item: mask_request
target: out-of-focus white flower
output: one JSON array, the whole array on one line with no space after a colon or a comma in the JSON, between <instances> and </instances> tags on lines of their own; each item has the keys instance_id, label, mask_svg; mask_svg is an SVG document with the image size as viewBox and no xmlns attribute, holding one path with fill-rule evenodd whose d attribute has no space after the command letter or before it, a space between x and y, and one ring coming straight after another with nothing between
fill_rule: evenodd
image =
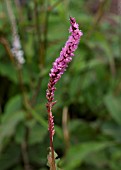
<instances>
[{"instance_id":1,"label":"out-of-focus white flower","mask_svg":"<svg viewBox=\"0 0 121 170\"><path fill-rule=\"evenodd\" d=\"M18 49L22 48L21 47L20 40L18 36L19 35L15 35L13 41L13 45L12 43L13 47L14 47Z\"/></svg>"},{"instance_id":2,"label":"out-of-focus white flower","mask_svg":"<svg viewBox=\"0 0 121 170\"><path fill-rule=\"evenodd\" d=\"M12 9L11 2L10 0L5 0L6 2L7 9L11 24L12 31L13 37L12 43L12 47L11 51L13 55L18 62L20 64L24 64L25 62L23 49L22 51L21 46L19 35L17 29L16 21L14 13Z\"/></svg>"},{"instance_id":3,"label":"out-of-focus white flower","mask_svg":"<svg viewBox=\"0 0 121 170\"><path fill-rule=\"evenodd\" d=\"M16 59L20 64L24 64L25 62L23 49L22 51L21 47L20 40L18 35L16 35L13 37L13 41L12 46L13 46L11 50L13 54Z\"/></svg>"}]
</instances>

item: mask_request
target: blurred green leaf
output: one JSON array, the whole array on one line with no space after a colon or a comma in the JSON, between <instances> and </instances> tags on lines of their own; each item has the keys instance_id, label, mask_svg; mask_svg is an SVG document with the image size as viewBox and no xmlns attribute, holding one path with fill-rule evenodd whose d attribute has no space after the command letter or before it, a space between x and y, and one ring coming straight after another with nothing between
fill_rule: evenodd
<instances>
[{"instance_id":1,"label":"blurred green leaf","mask_svg":"<svg viewBox=\"0 0 121 170\"><path fill-rule=\"evenodd\" d=\"M105 96L104 101L105 104L109 113L110 113L113 119L120 125L121 125L121 106L120 102L121 104L120 100L113 95L111 94L107 94L109 95Z\"/></svg>"},{"instance_id":2,"label":"blurred green leaf","mask_svg":"<svg viewBox=\"0 0 121 170\"><path fill-rule=\"evenodd\" d=\"M2 149L2 145L5 139L6 139L12 136L16 131L16 127L20 121L22 121L24 118L25 112L21 111L16 111L18 112L13 112L9 118L5 120L4 121L0 126L0 150Z\"/></svg>"},{"instance_id":3,"label":"blurred green leaf","mask_svg":"<svg viewBox=\"0 0 121 170\"><path fill-rule=\"evenodd\" d=\"M48 131L47 130L45 127L35 124L33 127L31 127L29 135L29 144L31 145L42 142L47 134Z\"/></svg>"},{"instance_id":4,"label":"blurred green leaf","mask_svg":"<svg viewBox=\"0 0 121 170\"><path fill-rule=\"evenodd\" d=\"M3 117L3 121L2 119L3 122L10 118L12 114L13 113L21 109L22 105L22 97L20 95L16 95L18 96L15 96L11 98L10 99L7 103L5 109L5 113Z\"/></svg>"},{"instance_id":5,"label":"blurred green leaf","mask_svg":"<svg viewBox=\"0 0 121 170\"><path fill-rule=\"evenodd\" d=\"M13 136L15 136L15 140L17 144L20 144L25 140L26 130L25 126L23 122L21 122L17 125L16 130L16 134Z\"/></svg>"},{"instance_id":6,"label":"blurred green leaf","mask_svg":"<svg viewBox=\"0 0 121 170\"><path fill-rule=\"evenodd\" d=\"M65 167L63 167L67 170L73 170L81 164L83 160L88 158L91 154L91 153L96 152L98 152L106 148L107 147L111 146L114 143L108 142L87 142L80 144L76 144L76 145L71 147L67 153L65 163Z\"/></svg>"},{"instance_id":7,"label":"blurred green leaf","mask_svg":"<svg viewBox=\"0 0 121 170\"><path fill-rule=\"evenodd\" d=\"M0 73L3 77L4 76L8 77L8 79L15 83L17 83L17 73L15 69L12 64L8 63L4 64L0 63Z\"/></svg>"},{"instance_id":8,"label":"blurred green leaf","mask_svg":"<svg viewBox=\"0 0 121 170\"><path fill-rule=\"evenodd\" d=\"M121 127L118 123L117 125L117 121L115 124L112 120L110 121L108 121L104 122L101 128L104 134L105 134L115 139L115 140L120 142L121 140Z\"/></svg>"},{"instance_id":9,"label":"blurred green leaf","mask_svg":"<svg viewBox=\"0 0 121 170\"><path fill-rule=\"evenodd\" d=\"M6 152L1 155L0 156L0 170L5 170L10 169L16 164L18 164L20 157L20 150L18 146L14 144L10 145L7 149Z\"/></svg>"}]
</instances>

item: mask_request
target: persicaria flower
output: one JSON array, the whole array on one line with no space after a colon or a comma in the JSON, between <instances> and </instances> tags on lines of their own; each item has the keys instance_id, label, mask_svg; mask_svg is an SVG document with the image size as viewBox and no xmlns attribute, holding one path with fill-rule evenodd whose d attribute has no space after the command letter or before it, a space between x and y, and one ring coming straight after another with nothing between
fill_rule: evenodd
<instances>
[{"instance_id":1,"label":"persicaria flower","mask_svg":"<svg viewBox=\"0 0 121 170\"><path fill-rule=\"evenodd\" d=\"M24 64L25 62L24 55L23 57L24 53L22 49L21 50L21 45L19 37L19 35L15 35L13 36L13 40L12 49L11 50L15 58L18 62L20 64Z\"/></svg>"},{"instance_id":2,"label":"persicaria flower","mask_svg":"<svg viewBox=\"0 0 121 170\"><path fill-rule=\"evenodd\" d=\"M69 62L71 61L73 56L74 56L74 52L77 48L80 40L80 38L83 34L79 29L79 25L76 23L75 18L70 17L70 23L71 25L69 31L71 34L68 39L64 47L63 46L61 53L60 51L60 56L57 58L53 64L53 66L49 74L50 78L50 80L48 84L48 88L46 92L46 97L48 101L47 108L48 106L48 104L54 105L56 103L52 101L55 99L54 98L54 94L55 90L56 90L55 85L61 77L61 75L65 72L67 67L68 67Z\"/></svg>"},{"instance_id":3,"label":"persicaria flower","mask_svg":"<svg viewBox=\"0 0 121 170\"><path fill-rule=\"evenodd\" d=\"M55 132L54 127L54 118L52 114L52 109L53 105L57 102L52 101L54 100L54 93L56 89L55 87L56 83L57 83L68 66L69 62L71 61L73 56L74 56L74 52L77 48L80 40L80 38L83 34L79 29L79 25L76 23L75 18L70 17L70 21L71 25L69 31L71 34L68 39L64 47L63 46L61 53L60 51L60 56L57 58L53 64L53 66L49 73L50 79L48 84L48 88L46 92L46 97L48 101L46 107L47 105L48 115L48 127L50 139L51 156L51 160L52 160L50 164L51 164L52 169L56 170L55 163L54 151L53 142L53 137ZM50 156L48 159L48 162L50 162Z\"/></svg>"}]
</instances>

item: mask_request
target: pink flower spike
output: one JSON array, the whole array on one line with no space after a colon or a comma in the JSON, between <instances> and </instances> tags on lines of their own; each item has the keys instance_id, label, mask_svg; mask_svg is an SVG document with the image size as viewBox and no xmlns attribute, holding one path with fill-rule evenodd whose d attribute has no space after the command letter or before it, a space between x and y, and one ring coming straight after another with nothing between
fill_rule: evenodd
<instances>
[{"instance_id":1,"label":"pink flower spike","mask_svg":"<svg viewBox=\"0 0 121 170\"><path fill-rule=\"evenodd\" d=\"M57 58L53 64L53 68L51 70L49 74L50 78L50 80L48 84L48 88L46 94L46 95L48 102L53 101L54 99L54 95L55 89L53 88L57 82L58 82L61 77L61 76L65 71L68 66L68 65L71 61L73 56L74 56L74 52L77 48L80 40L80 37L84 34L79 30L79 26L76 22L75 18L70 17L70 23L71 25L69 31L71 34L68 39L67 42L66 41L64 48L63 46L61 53L60 51L60 56ZM50 92L51 90L51 94Z\"/></svg>"},{"instance_id":2,"label":"pink flower spike","mask_svg":"<svg viewBox=\"0 0 121 170\"><path fill-rule=\"evenodd\" d=\"M65 72L68 65L71 61L74 55L74 51L77 49L80 39L80 37L84 34L79 30L79 26L76 22L75 18L70 17L70 23L71 25L69 31L71 34L68 39L61 51L60 54L60 55L55 61L51 70L50 71L49 75L50 79L48 84L48 88L46 92L46 96L47 100L48 101L46 105L48 112L48 121L49 127L48 127L50 139L51 156L52 162L51 160L52 168L54 170L56 170L55 161L54 152L53 141L53 137L55 133L54 124L54 118L52 114L52 109L53 105L57 102L53 101L54 99L54 93L56 89L55 86L57 82L58 82L61 77L61 75Z\"/></svg>"}]
</instances>

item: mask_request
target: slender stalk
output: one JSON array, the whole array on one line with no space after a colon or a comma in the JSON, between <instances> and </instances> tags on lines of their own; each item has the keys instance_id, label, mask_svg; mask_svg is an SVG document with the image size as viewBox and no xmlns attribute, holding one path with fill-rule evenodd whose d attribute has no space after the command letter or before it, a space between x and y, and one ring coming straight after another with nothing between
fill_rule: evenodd
<instances>
[{"instance_id":1,"label":"slender stalk","mask_svg":"<svg viewBox=\"0 0 121 170\"><path fill-rule=\"evenodd\" d=\"M6 38L4 37L0 37L0 42L4 47L8 55L8 56L13 64L14 62L15 64L14 57L11 51L10 46Z\"/></svg>"},{"instance_id":2,"label":"slender stalk","mask_svg":"<svg viewBox=\"0 0 121 170\"><path fill-rule=\"evenodd\" d=\"M11 23L13 36L15 36L17 33L16 22L15 17L12 10L11 5L11 1L5 0L7 8L8 14L9 14L9 18Z\"/></svg>"},{"instance_id":3,"label":"slender stalk","mask_svg":"<svg viewBox=\"0 0 121 170\"><path fill-rule=\"evenodd\" d=\"M26 95L26 93L22 77L22 71L20 65L18 65L15 61L14 57L11 51L10 46L6 38L4 37L0 37L0 42L4 47L8 55L8 56L14 67L15 69L16 67L18 75L18 79L20 86L20 87L23 97L23 104L25 108L28 112L29 113L29 117L30 117L30 113L36 121L40 123L43 127L47 128L47 123L42 119L41 118L33 109L30 104L30 103Z\"/></svg>"},{"instance_id":4,"label":"slender stalk","mask_svg":"<svg viewBox=\"0 0 121 170\"><path fill-rule=\"evenodd\" d=\"M36 30L38 41L39 46L41 46L41 33L40 28L39 17L38 8L38 4L37 0L34 0L34 6L35 18L35 22Z\"/></svg>"},{"instance_id":5,"label":"slender stalk","mask_svg":"<svg viewBox=\"0 0 121 170\"><path fill-rule=\"evenodd\" d=\"M70 139L68 125L68 108L66 105L63 109L62 116L62 122L63 132L66 149L65 147L65 154L66 154L69 148L70 143Z\"/></svg>"},{"instance_id":6,"label":"slender stalk","mask_svg":"<svg viewBox=\"0 0 121 170\"><path fill-rule=\"evenodd\" d=\"M44 55L46 56L47 46L47 38L48 30L49 16L50 12L48 10L46 13L44 27L44 34L43 32L44 36L44 40L43 44L44 44L45 51ZM47 6L49 6L48 4Z\"/></svg>"},{"instance_id":7,"label":"slender stalk","mask_svg":"<svg viewBox=\"0 0 121 170\"><path fill-rule=\"evenodd\" d=\"M53 6L48 6L48 11L51 11L55 8L61 3L65 0L59 0L52 5Z\"/></svg>"},{"instance_id":8,"label":"slender stalk","mask_svg":"<svg viewBox=\"0 0 121 170\"><path fill-rule=\"evenodd\" d=\"M52 170L56 170L55 165L54 153L53 142L53 137L55 132L54 127L54 121L52 113L52 106L57 102L52 100L54 100L54 93L56 89L55 85L59 80L60 79L62 74L65 72L68 65L72 59L73 55L74 57L74 52L77 48L80 40L80 37L84 34L79 30L79 26L76 22L75 18L70 17L70 23L71 25L69 31L71 34L68 39L64 47L60 53L60 55L55 61L53 64L53 66L49 73L50 79L48 84L48 88L46 92L47 103L48 117L49 129L50 139L51 155L52 153L51 157L52 161L48 163L51 164L52 164Z\"/></svg>"},{"instance_id":9,"label":"slender stalk","mask_svg":"<svg viewBox=\"0 0 121 170\"><path fill-rule=\"evenodd\" d=\"M26 131L25 138L21 145L22 158L23 160L24 166L24 170L32 170L31 167L28 154L28 138L29 130L26 126Z\"/></svg>"},{"instance_id":10,"label":"slender stalk","mask_svg":"<svg viewBox=\"0 0 121 170\"><path fill-rule=\"evenodd\" d=\"M51 157L50 170L56 170L55 164L54 151L53 141L54 129L54 125L52 113L52 106L51 102L47 104L49 105L47 107L48 113L48 122L49 126L48 129L49 131L50 145Z\"/></svg>"},{"instance_id":11,"label":"slender stalk","mask_svg":"<svg viewBox=\"0 0 121 170\"><path fill-rule=\"evenodd\" d=\"M103 0L99 2L99 8L94 18L94 21L92 26L87 35L88 38L90 38L93 33L96 29L99 24L99 23L104 15L106 4L107 6L108 1L107 0Z\"/></svg>"},{"instance_id":12,"label":"slender stalk","mask_svg":"<svg viewBox=\"0 0 121 170\"><path fill-rule=\"evenodd\" d=\"M118 8L119 22L119 54L121 54L121 37L120 39L121 35L121 28L120 30L121 26L121 1L119 0L118 1Z\"/></svg>"},{"instance_id":13,"label":"slender stalk","mask_svg":"<svg viewBox=\"0 0 121 170\"><path fill-rule=\"evenodd\" d=\"M42 80L42 77L39 77L37 84L35 88L34 93L30 101L31 105L34 106L36 102L37 97L39 93Z\"/></svg>"},{"instance_id":14,"label":"slender stalk","mask_svg":"<svg viewBox=\"0 0 121 170\"><path fill-rule=\"evenodd\" d=\"M43 28L43 33L42 30L41 30L39 25L40 25L39 19L38 6L37 0L34 1L35 9L35 20L36 32L38 39L38 51L40 58L40 69L42 72L45 64L45 60L47 47L47 41L48 25L49 15L49 11L48 11L45 9L44 13L45 12L46 12L45 16L45 20L43 25L42 23L44 30ZM36 86L31 100L31 104L34 105L36 103L36 99L37 99L39 93L42 80L42 79L41 75L39 78ZM42 34L44 39L42 41L42 36L41 36ZM48 5L48 3L46 8L50 5Z\"/></svg>"}]
</instances>

